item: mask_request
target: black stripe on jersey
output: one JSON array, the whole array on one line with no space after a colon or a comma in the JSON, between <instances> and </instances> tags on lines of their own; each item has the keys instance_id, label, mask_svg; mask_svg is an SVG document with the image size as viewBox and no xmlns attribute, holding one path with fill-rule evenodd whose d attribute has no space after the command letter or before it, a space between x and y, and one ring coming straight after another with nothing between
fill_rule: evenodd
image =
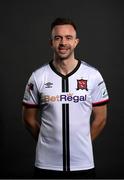
<instances>
[{"instance_id":1,"label":"black stripe on jersey","mask_svg":"<svg viewBox=\"0 0 124 180\"><path fill-rule=\"evenodd\" d=\"M63 171L70 171L70 150L69 135L69 104L62 104L62 109L63 123L62 122L63 130Z\"/></svg>"},{"instance_id":2,"label":"black stripe on jersey","mask_svg":"<svg viewBox=\"0 0 124 180\"><path fill-rule=\"evenodd\" d=\"M62 92L68 92L69 90L68 82L68 78L62 78Z\"/></svg>"},{"instance_id":3,"label":"black stripe on jersey","mask_svg":"<svg viewBox=\"0 0 124 180\"><path fill-rule=\"evenodd\" d=\"M63 136L63 171L70 171L70 150L69 135L69 104L62 104L62 120ZM69 87L68 78L62 78L62 92L69 92Z\"/></svg>"},{"instance_id":4,"label":"black stripe on jersey","mask_svg":"<svg viewBox=\"0 0 124 180\"><path fill-rule=\"evenodd\" d=\"M70 141L69 136L70 138L69 125L69 104L66 104L66 120L67 134L67 171L70 171Z\"/></svg>"},{"instance_id":5,"label":"black stripe on jersey","mask_svg":"<svg viewBox=\"0 0 124 180\"><path fill-rule=\"evenodd\" d=\"M66 130L66 126L64 125L66 125L65 120L66 122L65 118L66 120L65 115L65 104L62 104L62 128L63 132L62 130L63 135L62 133L63 137L63 171L66 171L66 133L65 135Z\"/></svg>"}]
</instances>

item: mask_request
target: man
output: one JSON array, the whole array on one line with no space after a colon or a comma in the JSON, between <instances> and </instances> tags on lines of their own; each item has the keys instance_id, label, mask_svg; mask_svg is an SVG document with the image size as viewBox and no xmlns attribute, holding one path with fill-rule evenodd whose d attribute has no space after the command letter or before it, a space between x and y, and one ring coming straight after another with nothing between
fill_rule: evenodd
<instances>
[{"instance_id":1,"label":"man","mask_svg":"<svg viewBox=\"0 0 124 180\"><path fill-rule=\"evenodd\" d=\"M37 143L35 165L35 178L94 178L94 172L95 172L92 147L92 142L100 133L105 125L107 116L107 108L108 96L105 83L99 71L82 61L75 58L74 51L79 42L77 36L75 24L69 19L57 18L51 25L51 46L53 50L53 60L43 66L34 72L32 74L27 84L25 91L23 102L23 119L27 127L33 136ZM93 120L90 126L90 117L92 112L93 114ZM39 110L40 112L41 123L39 123L38 114Z\"/></svg>"}]
</instances>

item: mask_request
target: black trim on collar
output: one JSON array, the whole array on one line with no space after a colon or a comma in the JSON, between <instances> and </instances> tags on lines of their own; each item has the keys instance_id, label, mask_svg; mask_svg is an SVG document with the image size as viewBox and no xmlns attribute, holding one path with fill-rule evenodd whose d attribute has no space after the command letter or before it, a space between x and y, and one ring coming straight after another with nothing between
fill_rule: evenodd
<instances>
[{"instance_id":1,"label":"black trim on collar","mask_svg":"<svg viewBox=\"0 0 124 180\"><path fill-rule=\"evenodd\" d=\"M71 70L73 71L69 73L70 74L64 75L57 71L53 64L53 60L49 62L49 64L52 70L61 77L63 78L67 78L75 73L79 68L81 64L81 62L82 61L78 60L78 64L77 65L74 69L75 70Z\"/></svg>"}]
</instances>

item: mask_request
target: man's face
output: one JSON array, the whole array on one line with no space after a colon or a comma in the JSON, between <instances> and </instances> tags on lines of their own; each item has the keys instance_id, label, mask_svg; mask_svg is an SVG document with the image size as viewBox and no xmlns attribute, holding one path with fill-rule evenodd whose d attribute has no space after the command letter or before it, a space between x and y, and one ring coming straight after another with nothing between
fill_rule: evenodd
<instances>
[{"instance_id":1,"label":"man's face","mask_svg":"<svg viewBox=\"0 0 124 180\"><path fill-rule=\"evenodd\" d=\"M54 27L52 31L52 36L51 34L52 38L51 43L53 49L55 53L55 56L58 58L62 59L66 59L72 56L73 56L75 47L76 47L79 41L76 37L76 32L74 28L72 27L74 26L68 25L58 25Z\"/></svg>"}]
</instances>

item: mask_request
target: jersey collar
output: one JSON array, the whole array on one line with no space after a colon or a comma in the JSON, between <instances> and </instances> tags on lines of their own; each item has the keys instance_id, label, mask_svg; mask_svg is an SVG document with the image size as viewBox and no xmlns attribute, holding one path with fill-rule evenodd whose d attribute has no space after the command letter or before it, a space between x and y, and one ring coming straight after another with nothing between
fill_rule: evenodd
<instances>
[{"instance_id":1,"label":"jersey collar","mask_svg":"<svg viewBox=\"0 0 124 180\"><path fill-rule=\"evenodd\" d=\"M81 61L79 59L77 65L69 74L65 75L64 75L57 71L53 64L53 60L52 59L49 63L49 64L51 68L55 73L63 78L67 78L75 73L79 68L81 64Z\"/></svg>"}]
</instances>

